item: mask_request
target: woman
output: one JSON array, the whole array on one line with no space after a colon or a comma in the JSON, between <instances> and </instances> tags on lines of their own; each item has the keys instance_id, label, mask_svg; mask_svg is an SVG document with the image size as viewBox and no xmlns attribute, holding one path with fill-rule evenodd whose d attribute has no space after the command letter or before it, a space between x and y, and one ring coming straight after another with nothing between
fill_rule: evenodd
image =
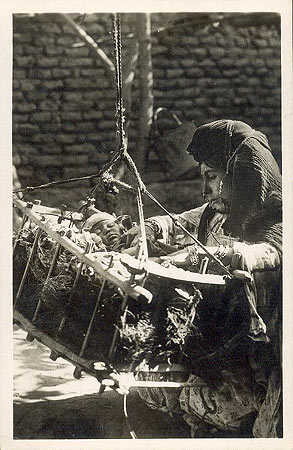
<instances>
[{"instance_id":1,"label":"woman","mask_svg":"<svg viewBox=\"0 0 293 450\"><path fill-rule=\"evenodd\" d=\"M203 180L203 195L207 203L201 207L184 213L177 217L231 272L241 270L248 274L246 281L231 280L223 293L211 288L202 290L203 299L198 306L198 325L200 338L188 340L185 352L186 358L185 364L189 364L191 373L189 381L199 387L182 389L174 411L181 411L196 437L199 429L242 432L251 429L254 437L276 437L281 435L281 360L280 347L281 325L281 294L280 290L282 218L281 177L276 161L273 157L266 137L243 122L230 120L220 120L201 126L196 130L187 151L200 163ZM154 239L161 239L164 243L180 246L190 244L190 238L186 238L169 217L153 217L148 222L154 233ZM205 252L195 245L189 245L172 254L160 258L165 265L171 264L198 271ZM143 394L146 401L155 408L154 395ZM208 270L214 272L222 269L210 261Z\"/></svg>"}]
</instances>

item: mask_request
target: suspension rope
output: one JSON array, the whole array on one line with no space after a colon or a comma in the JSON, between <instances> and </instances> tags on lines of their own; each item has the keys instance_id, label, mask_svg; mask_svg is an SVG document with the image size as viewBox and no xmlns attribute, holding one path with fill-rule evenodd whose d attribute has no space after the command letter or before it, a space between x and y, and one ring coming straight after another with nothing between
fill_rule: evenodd
<instances>
[{"instance_id":1,"label":"suspension rope","mask_svg":"<svg viewBox=\"0 0 293 450\"><path fill-rule=\"evenodd\" d=\"M123 410L125 419L129 433L132 439L137 439L137 436L133 428L133 427L130 422L127 410L127 394L124 394L123 397Z\"/></svg>"},{"instance_id":2,"label":"suspension rope","mask_svg":"<svg viewBox=\"0 0 293 450\"><path fill-rule=\"evenodd\" d=\"M121 25L120 14L114 13L112 16L113 34L113 38L115 61L116 87L116 109L117 127L119 135L119 151L121 158L128 168L130 172L134 177L137 185L137 203L138 207L139 221L141 227L142 239L140 257L141 264L148 258L146 234L143 211L142 192L146 189L140 175L134 162L127 150L127 145L125 137L124 124L125 120L123 103L122 66L122 55L121 32Z\"/></svg>"},{"instance_id":3,"label":"suspension rope","mask_svg":"<svg viewBox=\"0 0 293 450\"><path fill-rule=\"evenodd\" d=\"M117 152L115 154L115 163L121 160L124 155L125 157L126 149L126 143L124 127L125 118L124 114L125 110L123 106L122 81L122 55L121 32L121 24L120 15L116 13L112 13L112 30L113 40L115 68L116 94L116 115L115 113L116 121L117 131L119 143ZM87 197L92 197L95 193L99 185L99 181L91 190ZM113 165L113 161L104 172L109 172Z\"/></svg>"},{"instance_id":4,"label":"suspension rope","mask_svg":"<svg viewBox=\"0 0 293 450\"><path fill-rule=\"evenodd\" d=\"M119 152L116 152L108 163L105 164L100 171L96 174L91 175L87 176L72 178L50 182L48 183L35 186L28 186L24 188L13 190L13 193L25 193L25 196L28 192L32 191L47 188L54 187L58 185L84 180L88 180L92 179L99 178L106 172L117 162L121 159L121 156Z\"/></svg>"},{"instance_id":5,"label":"suspension rope","mask_svg":"<svg viewBox=\"0 0 293 450\"><path fill-rule=\"evenodd\" d=\"M113 37L115 64L116 88L116 110L117 126L119 134L119 143L120 151L124 152L126 149L125 135L124 126L123 127L125 121L123 104L122 85L122 56L121 33L121 26L120 15L115 12L112 16Z\"/></svg>"},{"instance_id":6,"label":"suspension rope","mask_svg":"<svg viewBox=\"0 0 293 450\"><path fill-rule=\"evenodd\" d=\"M143 205L141 189L138 186L137 193L137 202L138 206L139 220L141 228L141 237L142 239L140 253L142 253L138 255L138 258L140 262L140 268L144 267L143 266L143 264L148 258L148 251L146 233L144 217L143 210Z\"/></svg>"}]
</instances>

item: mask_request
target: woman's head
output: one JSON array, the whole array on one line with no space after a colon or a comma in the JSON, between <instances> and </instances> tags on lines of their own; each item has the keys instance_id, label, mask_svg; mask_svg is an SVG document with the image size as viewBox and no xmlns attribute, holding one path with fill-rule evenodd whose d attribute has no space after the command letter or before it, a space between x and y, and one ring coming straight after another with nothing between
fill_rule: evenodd
<instances>
[{"instance_id":1,"label":"woman's head","mask_svg":"<svg viewBox=\"0 0 293 450\"><path fill-rule=\"evenodd\" d=\"M212 208L229 214L229 231L234 235L243 238L247 238L246 231L260 211L266 208L267 200L272 194L281 201L281 179L278 166L271 153L267 138L263 133L254 130L245 122L230 120L217 120L197 128L187 150L200 165L204 181L204 197L209 203Z\"/></svg>"},{"instance_id":2,"label":"woman's head","mask_svg":"<svg viewBox=\"0 0 293 450\"><path fill-rule=\"evenodd\" d=\"M209 202L210 206L217 211L228 214L231 201L231 176L229 173L229 162L235 150L243 140L254 133L254 130L248 125L243 122L230 120L219 120L200 126L195 132L192 140L187 150L200 165L203 179L203 195L205 200Z\"/></svg>"},{"instance_id":3,"label":"woman's head","mask_svg":"<svg viewBox=\"0 0 293 450\"><path fill-rule=\"evenodd\" d=\"M252 129L249 125L241 121L225 119L205 124L197 128L193 136L192 140L187 149L187 152L191 154L197 162L201 163L204 162L216 169L221 169L227 172L227 166L231 157L244 140L251 136L255 136L261 143L269 149L269 145L265 135Z\"/></svg>"}]
</instances>

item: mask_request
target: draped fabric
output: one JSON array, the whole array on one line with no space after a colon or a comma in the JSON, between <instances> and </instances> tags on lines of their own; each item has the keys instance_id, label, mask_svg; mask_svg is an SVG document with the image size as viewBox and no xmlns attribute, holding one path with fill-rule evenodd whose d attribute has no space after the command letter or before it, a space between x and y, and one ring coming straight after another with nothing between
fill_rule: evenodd
<instances>
[{"instance_id":1,"label":"draped fabric","mask_svg":"<svg viewBox=\"0 0 293 450\"><path fill-rule=\"evenodd\" d=\"M188 153L192 154L195 160L201 163L204 161L208 163L211 167L215 167L226 171L227 163L236 149L237 149L244 139L253 135L254 139L264 148L270 151L270 147L267 138L263 133L254 130L247 124L241 121L225 120L219 120L203 125L197 128L187 149Z\"/></svg>"}]
</instances>

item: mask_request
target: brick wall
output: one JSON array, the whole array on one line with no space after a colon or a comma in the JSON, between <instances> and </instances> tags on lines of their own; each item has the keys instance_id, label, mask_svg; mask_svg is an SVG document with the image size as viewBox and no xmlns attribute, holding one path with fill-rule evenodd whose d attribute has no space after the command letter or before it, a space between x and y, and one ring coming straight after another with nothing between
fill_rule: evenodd
<instances>
[{"instance_id":1,"label":"brick wall","mask_svg":"<svg viewBox=\"0 0 293 450\"><path fill-rule=\"evenodd\" d=\"M41 184L66 178L95 174L109 158L110 152L116 149L115 101L116 91L111 78L98 58L85 46L67 23L57 14L43 14L32 16L20 15L14 16L13 103L13 147L14 161L22 186ZM154 108L161 106L171 109L183 122L193 120L196 125L221 118L227 118L243 120L268 135L275 157L280 161L280 36L278 15L262 14L258 15L152 14L152 47L154 86ZM178 195L178 183L167 180L158 163L156 171L142 175L149 187L168 208L178 211L200 204L199 181L186 180L179 183L186 195ZM87 194L92 185L88 180L61 187L37 191L33 196L50 205L66 204L72 206ZM100 46L113 61L110 14L96 14L82 17L73 15L92 37L101 40ZM129 138L129 150L135 155L137 120L139 108L139 67L133 87L133 97ZM122 14L123 55L127 54L130 39L129 34L134 31L135 14ZM98 206L117 209L120 202L117 198L113 201L99 191ZM163 130L175 125L162 115L160 123ZM146 200L146 215L158 211ZM151 151L150 158L154 168L157 162L155 154Z\"/></svg>"}]
</instances>

